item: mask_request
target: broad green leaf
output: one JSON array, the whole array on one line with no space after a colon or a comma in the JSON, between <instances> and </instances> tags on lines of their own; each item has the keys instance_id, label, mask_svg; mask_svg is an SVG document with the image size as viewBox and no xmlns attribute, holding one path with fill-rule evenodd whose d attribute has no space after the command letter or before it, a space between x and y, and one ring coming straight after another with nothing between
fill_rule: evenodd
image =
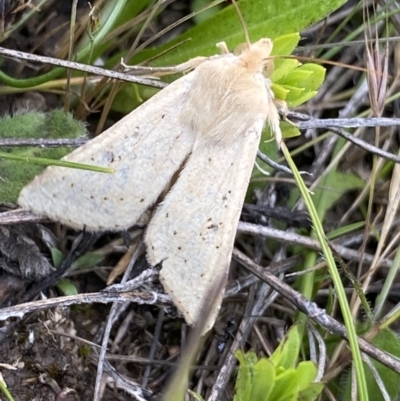
<instances>
[{"instance_id":1,"label":"broad green leaf","mask_svg":"<svg viewBox=\"0 0 400 401\"><path fill-rule=\"evenodd\" d=\"M273 39L273 46L272 55L278 55L287 56L292 54L296 47L300 39L300 34L296 32L294 33L290 33L281 35ZM282 63L285 61L292 61L288 60L282 59Z\"/></svg>"},{"instance_id":2,"label":"broad green leaf","mask_svg":"<svg viewBox=\"0 0 400 401\"><path fill-rule=\"evenodd\" d=\"M262 358L254 365L253 374L253 381L251 391L251 395L250 400L264 401L268 401L271 393L275 384L275 368L272 362L266 358Z\"/></svg>"},{"instance_id":3,"label":"broad green leaf","mask_svg":"<svg viewBox=\"0 0 400 401\"><path fill-rule=\"evenodd\" d=\"M329 210L335 202L337 202L347 191L364 188L365 182L357 176L351 173L343 173L333 169L321 182L318 188L314 190L314 194L312 198L315 204L319 204L319 209L320 210ZM323 202L323 206L319 203Z\"/></svg>"},{"instance_id":4,"label":"broad green leaf","mask_svg":"<svg viewBox=\"0 0 400 401\"><path fill-rule=\"evenodd\" d=\"M235 9L230 6L222 10L214 16L181 35L174 40L158 48L142 50L134 59L129 61L130 64L135 64L160 54L151 64L157 66L176 65L198 56L209 56L217 53L215 44L224 40L231 50L244 41L244 35ZM289 21L281 14L275 16L275 12L282 6L282 1L268 2L261 3L257 0L242 0L239 5L252 40L256 41L262 37L270 37L275 39L272 55L290 55L299 40L299 34L295 32L308 26L307 17L312 21L322 12L321 6L318 7L318 12L314 9L301 6L296 2L289 0L284 1L288 8L284 9L284 13L289 14L293 11L290 6L304 11L300 19L304 25L300 25L295 21ZM274 59L275 70L272 76L272 82L278 82L280 78L287 77L288 73L300 64L296 59ZM278 99L289 99L290 105L298 105L315 95L315 92L310 92L300 88L296 89L292 88L291 94L279 93L274 93ZM128 112L139 102L136 93L130 96L126 93L118 95L115 107L120 111ZM325 9L327 13L341 5L341 1L327 2ZM265 24L265 16L269 17L274 22ZM117 58L109 63L115 64ZM173 47L180 44L177 48Z\"/></svg>"},{"instance_id":5,"label":"broad green leaf","mask_svg":"<svg viewBox=\"0 0 400 401\"><path fill-rule=\"evenodd\" d=\"M400 375L387 367L371 358L371 360L383 382L391 400L395 400L398 399L400 392ZM400 344L398 336L396 333L389 329L384 329L375 336L371 342L376 347L398 358L400 357ZM365 370L369 394L374 394L373 401L382 401L384 400L379 388L369 368L365 364Z\"/></svg>"},{"instance_id":6,"label":"broad green leaf","mask_svg":"<svg viewBox=\"0 0 400 401\"><path fill-rule=\"evenodd\" d=\"M302 87L302 83L312 75L312 71L308 70L310 71L301 70L299 66L299 68L297 68L289 74L284 78L282 78L279 82L281 85L298 87Z\"/></svg>"},{"instance_id":7,"label":"broad green leaf","mask_svg":"<svg viewBox=\"0 0 400 401\"><path fill-rule=\"evenodd\" d=\"M295 126L285 121L281 121L280 124L281 129L283 133L284 138L290 138L295 137L301 135L300 130Z\"/></svg>"},{"instance_id":8,"label":"broad green leaf","mask_svg":"<svg viewBox=\"0 0 400 401\"><path fill-rule=\"evenodd\" d=\"M257 357L253 350L245 354L239 349L235 354L235 355L239 362L239 367L235 387L235 392L234 401L251 401L252 380L252 376L253 366L255 364Z\"/></svg>"},{"instance_id":9,"label":"broad green leaf","mask_svg":"<svg viewBox=\"0 0 400 401\"><path fill-rule=\"evenodd\" d=\"M66 278L62 278L57 282L56 286L63 295L68 296L73 295L77 295L78 293L78 291L75 285L70 280Z\"/></svg>"},{"instance_id":10,"label":"broad green leaf","mask_svg":"<svg viewBox=\"0 0 400 401\"><path fill-rule=\"evenodd\" d=\"M296 87L283 84L282 86L289 91L285 100L289 104L297 99L304 94L304 88Z\"/></svg>"},{"instance_id":11,"label":"broad green leaf","mask_svg":"<svg viewBox=\"0 0 400 401\"><path fill-rule=\"evenodd\" d=\"M316 400L322 391L324 387L324 383L310 383L308 387L305 390L301 391L298 395L297 401L312 401Z\"/></svg>"},{"instance_id":12,"label":"broad green leaf","mask_svg":"<svg viewBox=\"0 0 400 401\"><path fill-rule=\"evenodd\" d=\"M313 72L303 81L297 84L301 86L308 90L313 90L318 89L323 82L325 78L326 69L320 65L313 63L306 63L296 69L296 71L306 71Z\"/></svg>"},{"instance_id":13,"label":"broad green leaf","mask_svg":"<svg viewBox=\"0 0 400 401\"><path fill-rule=\"evenodd\" d=\"M62 252L56 248L51 248L50 251L53 263L53 264L56 268L60 267L61 264L64 259L64 256Z\"/></svg>"},{"instance_id":14,"label":"broad green leaf","mask_svg":"<svg viewBox=\"0 0 400 401\"><path fill-rule=\"evenodd\" d=\"M318 0L312 0L305 2L299 2L295 0L274 0L270 1L248 0L241 0L238 5L249 32L250 38L253 42L263 37L275 38L281 35L300 31L324 18L345 3L345 0L327 0L322 2ZM223 41L232 49L244 41L244 36L237 13L233 6L228 6L213 17L196 26L165 45L157 49L159 54L177 44L182 43L179 47L168 53L162 55L155 61L154 65L175 65L200 55L208 56L216 53L215 48L216 43ZM141 56L142 60L155 54L154 50L146 55L144 52Z\"/></svg>"},{"instance_id":15,"label":"broad green leaf","mask_svg":"<svg viewBox=\"0 0 400 401\"><path fill-rule=\"evenodd\" d=\"M290 91L289 89L285 88L281 85L274 83L271 86L271 88L275 95L277 99L286 100L287 96Z\"/></svg>"},{"instance_id":16,"label":"broad green leaf","mask_svg":"<svg viewBox=\"0 0 400 401\"><path fill-rule=\"evenodd\" d=\"M289 368L282 374L276 378L275 385L273 392L271 395L271 400L278 401L288 401L295 397L294 399L297 399L299 392L307 389L315 378L317 371L315 364L311 361L302 361L296 369Z\"/></svg>"},{"instance_id":17,"label":"broad green leaf","mask_svg":"<svg viewBox=\"0 0 400 401\"><path fill-rule=\"evenodd\" d=\"M312 382L313 382L317 374L317 368L314 362L310 361L301 361L298 365L296 371L297 369L298 375L298 385L299 391L303 390L304 389Z\"/></svg>"},{"instance_id":18,"label":"broad green leaf","mask_svg":"<svg viewBox=\"0 0 400 401\"><path fill-rule=\"evenodd\" d=\"M284 84L284 82L282 82L288 74L296 68L297 68L301 65L299 61L295 59L275 59L274 61L275 65L275 69L270 79L274 82L279 82L279 84Z\"/></svg>"},{"instance_id":19,"label":"broad green leaf","mask_svg":"<svg viewBox=\"0 0 400 401\"><path fill-rule=\"evenodd\" d=\"M300 347L301 342L299 330L299 326L294 324L289 330L284 338L271 356L270 361L277 367L282 367L286 369L294 367L298 358Z\"/></svg>"},{"instance_id":20,"label":"broad green leaf","mask_svg":"<svg viewBox=\"0 0 400 401\"><path fill-rule=\"evenodd\" d=\"M80 269L90 267L100 263L104 260L104 255L101 255L93 252L89 252L75 260L70 268L75 269Z\"/></svg>"},{"instance_id":21,"label":"broad green leaf","mask_svg":"<svg viewBox=\"0 0 400 401\"><path fill-rule=\"evenodd\" d=\"M303 93L299 96L295 98L294 96L293 99L289 99L289 96L287 100L288 107L295 107L304 103L314 97L317 93L317 91L308 91L310 92L305 92Z\"/></svg>"},{"instance_id":22,"label":"broad green leaf","mask_svg":"<svg viewBox=\"0 0 400 401\"><path fill-rule=\"evenodd\" d=\"M297 371L293 368L289 368L279 375L276 376L275 385L270 397L271 401L282 401L290 398L294 394L296 393L297 383Z\"/></svg>"}]
</instances>

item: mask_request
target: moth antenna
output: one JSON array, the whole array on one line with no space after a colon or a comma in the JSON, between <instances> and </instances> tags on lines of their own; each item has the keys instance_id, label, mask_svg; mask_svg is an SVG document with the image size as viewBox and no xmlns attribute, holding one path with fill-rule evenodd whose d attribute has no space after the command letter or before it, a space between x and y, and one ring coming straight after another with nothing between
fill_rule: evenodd
<instances>
[{"instance_id":1,"label":"moth antenna","mask_svg":"<svg viewBox=\"0 0 400 401\"><path fill-rule=\"evenodd\" d=\"M247 45L250 47L251 43L248 31L244 20L237 3L236 0L232 0L232 3L238 15L238 17L242 26L244 33Z\"/></svg>"}]
</instances>

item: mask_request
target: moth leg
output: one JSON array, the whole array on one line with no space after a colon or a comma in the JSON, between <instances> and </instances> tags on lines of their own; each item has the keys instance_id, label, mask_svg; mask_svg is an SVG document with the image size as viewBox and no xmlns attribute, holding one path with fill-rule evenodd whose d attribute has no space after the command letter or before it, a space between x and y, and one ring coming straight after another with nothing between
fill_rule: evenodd
<instances>
[{"instance_id":1,"label":"moth leg","mask_svg":"<svg viewBox=\"0 0 400 401\"><path fill-rule=\"evenodd\" d=\"M292 125L296 127L298 126L293 122L287 118L288 112L289 112L287 104L285 101L278 99L275 98L273 101L275 106L278 110L279 114L282 116L282 120L283 120Z\"/></svg>"},{"instance_id":2,"label":"moth leg","mask_svg":"<svg viewBox=\"0 0 400 401\"><path fill-rule=\"evenodd\" d=\"M274 98L273 100L274 104L278 110L280 114L281 114L285 117L287 116L288 112L288 108L287 103L283 100Z\"/></svg>"},{"instance_id":3,"label":"moth leg","mask_svg":"<svg viewBox=\"0 0 400 401\"><path fill-rule=\"evenodd\" d=\"M209 58L207 57L196 57L185 62L175 66L165 67L136 66L132 66L128 65L121 59L121 65L128 71L133 71L135 75L150 75L154 77L160 77L166 75L170 75L178 73L184 73L189 71L195 68L203 62Z\"/></svg>"}]
</instances>

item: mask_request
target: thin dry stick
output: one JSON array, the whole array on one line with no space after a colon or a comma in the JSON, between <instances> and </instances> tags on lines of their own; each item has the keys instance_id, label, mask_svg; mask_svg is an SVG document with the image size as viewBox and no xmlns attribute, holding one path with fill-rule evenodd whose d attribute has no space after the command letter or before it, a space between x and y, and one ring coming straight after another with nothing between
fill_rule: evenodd
<instances>
[{"instance_id":1,"label":"thin dry stick","mask_svg":"<svg viewBox=\"0 0 400 401\"><path fill-rule=\"evenodd\" d=\"M81 146L87 142L88 140L84 138L72 139L27 139L23 138L19 139L9 138L4 139L0 139L0 147L24 147L28 146L37 147L44 147L48 148L68 146L73 147L77 147Z\"/></svg>"},{"instance_id":2,"label":"thin dry stick","mask_svg":"<svg viewBox=\"0 0 400 401\"><path fill-rule=\"evenodd\" d=\"M386 118L382 117L370 118L348 118L326 119L316 119L304 114L295 112L289 112L288 117L297 120L301 120L296 122L297 127L302 130L319 128L329 130L365 150L371 153L393 162L400 163L400 157L391 153L385 151L364 141L357 137L345 131L338 129L341 128L378 127L383 126L387 127L398 126L400 125L400 118Z\"/></svg>"},{"instance_id":3,"label":"thin dry stick","mask_svg":"<svg viewBox=\"0 0 400 401\"><path fill-rule=\"evenodd\" d=\"M308 237L299 235L294 233L290 233L269 227L243 222L239 222L238 227L238 231L244 233L262 236L268 238L272 238L276 240L294 244L300 244L308 248L319 251L321 250L320 244L318 240L315 240ZM355 261L359 261L361 257L361 253L357 251L347 248L332 242L331 245L338 254L345 259ZM393 261L389 259L384 259L381 266L389 267L392 265ZM364 254L364 258L366 263L372 262L374 255Z\"/></svg>"},{"instance_id":4,"label":"thin dry stick","mask_svg":"<svg viewBox=\"0 0 400 401\"><path fill-rule=\"evenodd\" d=\"M168 85L159 81L146 78L137 77L124 73L109 70L98 67L83 64L44 56L40 56L32 54L0 47L0 54L7 57L28 60L52 65L86 72L114 79L151 86L158 88L163 88Z\"/></svg>"},{"instance_id":5,"label":"thin dry stick","mask_svg":"<svg viewBox=\"0 0 400 401\"><path fill-rule=\"evenodd\" d=\"M339 130L338 127L344 127L348 128L363 127L392 126L400 126L400 119L392 118L349 118L327 119L316 119L304 114L291 112L288 117L303 120L296 123L298 129L322 128L327 129L362 148L367 151L388 160L398 163L400 163L400 157L376 147L343 130ZM0 139L0 146L56 146L58 140L61 146L79 146L85 142L84 139L64 139L60 140L52 139L7 139ZM283 166L273 165L277 169L282 169ZM283 172L290 173L290 170L283 168ZM149 69L154 72L154 68L150 67ZM258 155L264 160L262 154ZM169 67L167 71L172 71ZM272 161L265 161L269 163Z\"/></svg>"},{"instance_id":6,"label":"thin dry stick","mask_svg":"<svg viewBox=\"0 0 400 401\"><path fill-rule=\"evenodd\" d=\"M119 303L114 303L111 308L107 321L100 352L99 357L97 370L95 387L93 401L100 401L101 395L101 388L102 378L104 367L104 362L106 358L107 349L109 338L114 321L114 317L117 315L119 307ZM127 268L121 281L123 283L125 283L130 274L135 263L142 250L143 241L137 248ZM138 385L138 391L141 389Z\"/></svg>"},{"instance_id":7,"label":"thin dry stick","mask_svg":"<svg viewBox=\"0 0 400 401\"><path fill-rule=\"evenodd\" d=\"M150 350L148 359L154 359L155 354L157 350L157 348L159 341L164 320L164 309L161 308L159 311L156 325L153 336ZM152 365L150 361L146 366L143 374L142 383L141 387L144 389L147 387L151 371Z\"/></svg>"},{"instance_id":8,"label":"thin dry stick","mask_svg":"<svg viewBox=\"0 0 400 401\"><path fill-rule=\"evenodd\" d=\"M22 318L25 314L45 310L56 307L67 307L73 305L99 303L107 304L112 302L121 303L131 302L139 304L158 305L162 307L171 306L172 303L169 297L165 295L147 291L136 291L138 290L127 293L111 292L87 293L74 295L47 299L32 302L28 302L0 309L0 321L15 317Z\"/></svg>"},{"instance_id":9,"label":"thin dry stick","mask_svg":"<svg viewBox=\"0 0 400 401\"><path fill-rule=\"evenodd\" d=\"M320 246L319 242L308 237L299 235L294 233L290 233L273 228L244 222L239 222L237 230L240 232L256 235L260 235L267 238L271 238L282 241L294 244L299 244L315 250L320 251ZM44 222L49 220L47 219L19 209L16 210L2 213L0 213L0 225L9 225L30 222ZM359 261L361 256L359 252L336 243L333 241L331 245L334 247L335 251L343 258L348 260ZM388 268L392 265L393 261L390 259L382 259L380 262L380 266ZM374 255L364 254L364 259L366 263L372 263Z\"/></svg>"},{"instance_id":10,"label":"thin dry stick","mask_svg":"<svg viewBox=\"0 0 400 401\"><path fill-rule=\"evenodd\" d=\"M236 249L233 252L233 257L259 278L264 281L292 303L302 312L330 332L339 336L347 341L347 332L345 326L339 323L327 314L326 311L318 307L317 304L307 299L301 294L292 289L290 286L281 281L275 276L271 274L260 266L256 264L248 257ZM372 345L365 340L359 337L358 342L360 349L368 355L375 359L396 372L400 374L400 361Z\"/></svg>"}]
</instances>

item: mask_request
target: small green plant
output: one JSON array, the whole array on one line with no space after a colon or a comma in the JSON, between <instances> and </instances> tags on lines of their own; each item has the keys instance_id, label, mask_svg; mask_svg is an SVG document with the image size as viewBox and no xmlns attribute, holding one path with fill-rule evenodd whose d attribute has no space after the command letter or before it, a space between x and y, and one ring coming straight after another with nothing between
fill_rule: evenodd
<instances>
[{"instance_id":1,"label":"small green plant","mask_svg":"<svg viewBox=\"0 0 400 401\"><path fill-rule=\"evenodd\" d=\"M304 361L297 363L297 357L300 351L301 339L298 325L292 327L270 358L257 358L256 354L252 351L245 353L241 351L236 351L236 356L240 364L236 382L236 393L233 401L293 401L297 400L312 401L316 399L322 391L324 384L319 382L314 382L317 375L317 366L311 361Z\"/></svg>"}]
</instances>

